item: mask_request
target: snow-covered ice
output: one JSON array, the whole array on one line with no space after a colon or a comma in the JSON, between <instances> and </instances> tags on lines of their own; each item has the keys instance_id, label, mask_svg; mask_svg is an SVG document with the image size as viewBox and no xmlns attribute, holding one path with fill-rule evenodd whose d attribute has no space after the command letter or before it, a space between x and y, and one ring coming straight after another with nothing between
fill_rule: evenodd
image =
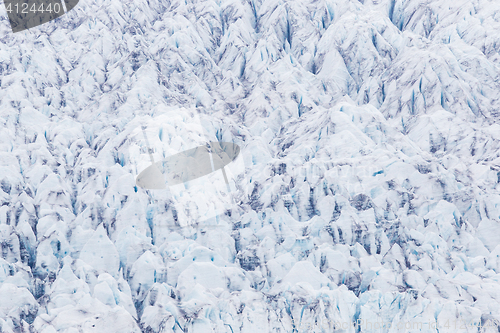
<instances>
[{"instance_id":1,"label":"snow-covered ice","mask_svg":"<svg viewBox=\"0 0 500 333\"><path fill-rule=\"evenodd\" d=\"M54 21L13 35L4 6L0 6L0 237L0 332L333 332L498 332L500 325L500 151L500 54L500 3L488 0L225 0L151 1L81 0L75 8ZM151 164L143 128L156 161L208 142L232 142L242 149L237 159L226 167L230 192L221 172L161 190L146 190L136 185L136 176Z\"/></svg>"}]
</instances>

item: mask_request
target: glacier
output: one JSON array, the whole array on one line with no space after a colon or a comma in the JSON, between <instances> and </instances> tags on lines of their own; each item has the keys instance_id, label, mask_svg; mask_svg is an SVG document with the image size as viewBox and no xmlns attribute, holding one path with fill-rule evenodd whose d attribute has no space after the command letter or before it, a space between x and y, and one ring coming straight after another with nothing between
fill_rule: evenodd
<instances>
[{"instance_id":1,"label":"glacier","mask_svg":"<svg viewBox=\"0 0 500 333\"><path fill-rule=\"evenodd\" d=\"M0 332L7 332L315 332L499 332L500 287L500 98L500 3L489 0L135 0L80 0L77 7L53 21L13 35L4 6L0 6L0 243ZM211 141L233 142L241 148L240 158L231 171L229 193L220 174L214 174L197 183L167 190L146 190L136 186L136 176L150 163L139 127L146 123L156 159Z\"/></svg>"}]
</instances>

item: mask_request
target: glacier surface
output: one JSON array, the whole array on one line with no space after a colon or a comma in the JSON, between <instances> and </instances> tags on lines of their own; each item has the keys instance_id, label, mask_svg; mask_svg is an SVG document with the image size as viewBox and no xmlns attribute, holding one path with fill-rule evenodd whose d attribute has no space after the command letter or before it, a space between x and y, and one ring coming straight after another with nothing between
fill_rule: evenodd
<instances>
[{"instance_id":1,"label":"glacier surface","mask_svg":"<svg viewBox=\"0 0 500 333\"><path fill-rule=\"evenodd\" d=\"M81 0L73 10L52 22L13 35L4 7L0 5L0 244L0 332L104 332L499 332L500 315L500 98L500 2L491 0L98 0ZM219 173L188 188L149 191L136 186L135 178L148 164L147 149L141 141L140 124L147 124L157 159L208 140L233 142L241 147L241 160L231 174L229 193ZM202 127L188 126L187 115L194 110ZM182 121L176 128L165 110L173 110Z\"/></svg>"}]
</instances>

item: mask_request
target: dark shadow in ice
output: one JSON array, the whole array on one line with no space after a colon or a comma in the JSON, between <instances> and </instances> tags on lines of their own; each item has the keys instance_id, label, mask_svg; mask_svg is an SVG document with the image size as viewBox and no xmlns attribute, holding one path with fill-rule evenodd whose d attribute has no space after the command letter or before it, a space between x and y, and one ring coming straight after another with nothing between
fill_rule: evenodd
<instances>
[{"instance_id":1,"label":"dark shadow in ice","mask_svg":"<svg viewBox=\"0 0 500 333\"><path fill-rule=\"evenodd\" d=\"M359 194L350 200L350 202L351 206L355 207L358 211L363 211L374 207L373 203L370 198L367 195L363 194Z\"/></svg>"}]
</instances>

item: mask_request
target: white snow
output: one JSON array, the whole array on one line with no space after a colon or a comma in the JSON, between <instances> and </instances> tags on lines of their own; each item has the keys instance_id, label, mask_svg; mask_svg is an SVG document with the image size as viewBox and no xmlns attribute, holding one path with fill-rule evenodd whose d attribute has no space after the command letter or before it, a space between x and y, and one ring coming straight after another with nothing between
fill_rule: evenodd
<instances>
[{"instance_id":1,"label":"white snow","mask_svg":"<svg viewBox=\"0 0 500 333\"><path fill-rule=\"evenodd\" d=\"M391 324L386 332L402 332L397 326L408 323L417 328L406 331L437 332L433 325L457 324L456 332L476 332L480 323L484 332L498 331L500 290L500 175L499 22L500 3L486 0L375 0L263 1L259 0L143 1L83 1L60 19L13 35L7 19L0 21L0 332L287 332L378 331L367 324ZM146 132L155 162L210 141L232 142L241 148L240 156L226 167L229 191L221 171L163 190L146 190L135 185L137 175L151 164L141 126Z\"/></svg>"}]
</instances>

